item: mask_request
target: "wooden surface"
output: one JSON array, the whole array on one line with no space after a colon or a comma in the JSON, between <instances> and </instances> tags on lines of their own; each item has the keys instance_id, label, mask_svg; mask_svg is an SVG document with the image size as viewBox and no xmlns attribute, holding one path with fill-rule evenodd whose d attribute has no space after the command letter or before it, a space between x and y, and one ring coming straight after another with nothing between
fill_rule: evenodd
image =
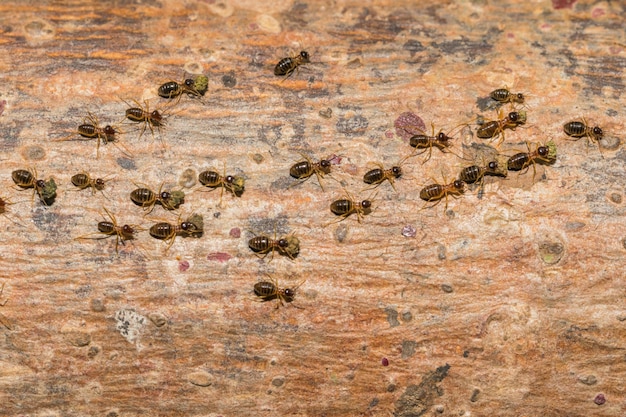
<instances>
[{"instance_id":1,"label":"wooden surface","mask_svg":"<svg viewBox=\"0 0 626 417\"><path fill-rule=\"evenodd\" d=\"M189 1L181 2L3 2L0 6L0 109L0 195L14 203L1 218L0 275L5 285L0 310L6 325L0 331L0 415L41 416L357 416L626 416L625 200L624 91L626 59L625 5L618 1L590 2L346 2L284 3L261 9L252 2ZM496 110L486 108L488 92L504 86L527 95L528 124L508 133L500 151L507 156L526 149L525 142L557 142L557 162L520 175L486 181L483 193L474 192L426 210L418 191L432 180L451 179L468 162L436 150L425 164L423 156L407 159L395 193L387 183L378 188L373 211L360 225L353 216L331 226L330 202L343 196L342 185L358 198L371 196L360 179L373 163L394 164L412 151L397 133L393 122L404 112L413 112L437 129L455 130L455 152L469 158L478 144L495 145L475 138L476 124L456 127L477 117L497 118ZM178 238L170 250L143 231L116 254L114 240L75 240L94 231L105 206L120 222L148 225L155 219L177 220L158 206L148 216L128 199L134 183L189 186L182 213L200 212L206 219L203 238ZM185 98L170 113L166 129L155 138L129 129L121 138L132 159L110 144L101 146L98 160L94 141L55 141L75 130L89 111L108 124L122 120L127 102L149 100L151 107L164 105L155 94L159 84L202 72L211 78L203 103ZM295 262L283 257L259 259L246 247L252 231L272 235L275 227L279 236L296 231L302 250ZM59 185L57 201L47 209L13 186L11 171L36 167L40 177L54 177ZM343 156L322 191L314 179L293 188L288 168L301 157L299 152L316 157ZM247 189L239 199L226 194L219 208L219 191L201 193L192 179L209 167L220 171L245 176ZM293 302L275 311L273 302L257 303L251 287L270 273L284 287L304 281ZM561 124L582 117L606 130L601 148L566 139ZM278 60L305 48L314 62L284 80L272 74ZM70 176L81 171L112 178L104 194L72 191ZM401 234L407 225L415 229L415 238Z\"/></svg>"}]
</instances>

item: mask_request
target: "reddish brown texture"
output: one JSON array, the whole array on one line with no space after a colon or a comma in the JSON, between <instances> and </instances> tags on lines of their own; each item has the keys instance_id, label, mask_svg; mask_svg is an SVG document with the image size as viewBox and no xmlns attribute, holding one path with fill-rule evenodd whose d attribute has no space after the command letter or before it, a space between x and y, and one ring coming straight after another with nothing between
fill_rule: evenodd
<instances>
[{"instance_id":1,"label":"reddish brown texture","mask_svg":"<svg viewBox=\"0 0 626 417\"><path fill-rule=\"evenodd\" d=\"M576 2L578 0L552 0L552 5L554 9L563 9L567 8L571 9Z\"/></svg>"}]
</instances>

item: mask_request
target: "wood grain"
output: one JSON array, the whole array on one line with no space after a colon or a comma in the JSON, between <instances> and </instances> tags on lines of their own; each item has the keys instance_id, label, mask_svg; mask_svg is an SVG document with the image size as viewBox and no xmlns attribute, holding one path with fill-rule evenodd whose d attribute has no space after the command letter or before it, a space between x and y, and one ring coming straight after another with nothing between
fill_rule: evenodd
<instances>
[{"instance_id":1,"label":"wood grain","mask_svg":"<svg viewBox=\"0 0 626 417\"><path fill-rule=\"evenodd\" d=\"M4 283L0 351L0 415L72 416L76 415L261 416L456 416L485 415L616 416L626 414L625 230L624 73L626 62L625 8L621 2L283 2L264 9L251 2L76 2L3 2L0 6L0 104L0 196L10 202L1 218L0 275ZM499 117L487 98L490 91L506 86L527 95L528 124L507 133L499 152L508 156L553 138L559 151L556 163L504 178L490 178L461 198L426 209L418 191L431 181L450 181L472 156L495 143L475 138L475 116ZM178 220L158 206L148 215L128 199L134 183L185 188L184 216L196 212L204 215L205 233L201 238L177 238L169 252L145 230L116 253L114 240L75 240L94 231L106 206L121 224L140 224L146 229L158 219ZM376 190L373 212L358 223L354 215L336 224L328 206L347 190L359 200L375 194L364 190L362 175L377 162L389 167L411 153L408 141L395 132L394 121L407 111L455 137L453 154L434 150L428 162L421 155L407 160L395 193L386 182ZM97 159L95 141L58 141L74 131L89 111L105 123L122 124L121 144L133 154L129 158L112 144L102 145ZM174 107L155 96L160 83L202 73L209 75L209 90L202 102L185 97ZM275 234L296 233L302 245L295 261L277 255L260 259L246 245L253 233ZM42 178L54 177L59 186L56 202L47 208L13 185L11 171L34 167ZM123 122L125 101L147 102L169 114L166 129L152 137ZM314 178L295 187L288 168L301 158L299 151L317 159L340 154L342 161L324 181L325 193ZM240 198L200 190L195 180L202 169L245 176L246 190ZM281 308L256 300L251 288L268 273L284 287L303 282L293 302ZM562 123L583 117L606 132L599 146L564 136ZM81 171L111 178L104 194L72 190L70 176ZM310 53L312 62L285 79L272 75L277 61L303 49ZM404 237L402 228L415 229L415 237Z\"/></svg>"}]
</instances>

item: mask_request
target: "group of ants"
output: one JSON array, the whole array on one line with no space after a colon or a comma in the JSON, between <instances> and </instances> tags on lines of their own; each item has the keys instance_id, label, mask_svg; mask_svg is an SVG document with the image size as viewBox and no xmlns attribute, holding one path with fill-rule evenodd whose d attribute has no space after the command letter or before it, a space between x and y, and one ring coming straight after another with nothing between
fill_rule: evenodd
<instances>
[{"instance_id":1,"label":"group of ants","mask_svg":"<svg viewBox=\"0 0 626 417\"><path fill-rule=\"evenodd\" d=\"M556 146L552 140L544 144L536 144L533 150L527 142L528 152L520 152L507 158L497 154L492 160L462 168L457 178L446 184L432 183L421 189L418 196L432 207L445 199L447 210L448 196L459 197L465 192L466 185L481 183L485 176L506 176L508 171L535 170L535 164L553 164L556 159ZM522 93L512 93L505 87L490 92L490 98L499 106L509 103L512 111L497 120L480 122L476 134L480 139L497 139L507 129L513 130L526 122L526 112L514 109L517 104L524 105L526 99ZM160 222L150 226L149 232L152 237L166 241L168 250L178 235L199 237L203 235L203 217L194 213L182 222L180 217L178 223ZM167 210L176 210L184 201L184 191L165 191L161 188L156 192L147 187L138 187L130 193L131 201L151 213L157 203ZM169 81L158 87L158 95L177 104L182 97L187 96L201 101L208 89L208 78L202 74L181 82ZM36 193L43 205L48 206L54 203L57 187L54 179L38 179L36 170L19 169L12 172L12 179L20 189L33 189L33 198ZM251 251L264 256L277 252L293 260L300 252L299 239L291 234L277 239L262 235L255 236L248 241ZM71 136L80 135L82 140L97 140L97 156L101 142L119 144L121 129L110 125L101 126L96 116L90 113ZM141 125L140 138L148 128L152 134L165 126L166 116L160 109L150 110L148 103L129 105L125 112L125 121ZM441 131L427 136L422 125L413 131L408 143L415 149L410 157L427 151L429 159L434 148L449 153L453 138ZM315 175L323 190L321 178L331 173L332 166L342 159L334 156L315 162L302 153L304 159L291 166L290 175L300 183ZM240 198L245 189L244 177L208 170L200 173L198 179L203 186L212 189L221 188L220 202L224 191ZM100 235L100 239L116 236L116 253L120 244L133 239L137 231L145 230L136 225L118 225L114 215L104 207L108 219L97 223L98 232L76 238L87 238L91 235ZM340 221L355 213L359 224L372 209L372 198L356 202L344 188L346 197L330 203L330 211L339 217L335 221ZM271 276L269 280L256 282L254 292L262 301L277 300L276 308L294 299L298 286L282 289ZM401 162L387 169L383 165L364 173L363 182L374 188L387 181L395 190L394 181L402 176ZM603 131L599 126L588 126L585 120L564 123L563 130L567 135L576 138L586 137L588 141L597 143L602 139ZM289 78L300 65L310 63L309 54L304 50L297 55L281 59L274 69L274 75ZM105 190L106 179L93 178L85 171L71 177L72 184L80 190L91 189L92 193ZM8 201L0 197L0 214L5 213ZM72 140L68 137L61 140Z\"/></svg>"}]
</instances>

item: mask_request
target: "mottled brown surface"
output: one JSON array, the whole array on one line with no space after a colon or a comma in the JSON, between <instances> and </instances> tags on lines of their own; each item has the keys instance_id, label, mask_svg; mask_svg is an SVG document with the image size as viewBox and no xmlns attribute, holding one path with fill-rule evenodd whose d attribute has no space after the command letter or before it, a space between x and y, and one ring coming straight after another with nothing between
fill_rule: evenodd
<instances>
[{"instance_id":1,"label":"mottled brown surface","mask_svg":"<svg viewBox=\"0 0 626 417\"><path fill-rule=\"evenodd\" d=\"M0 127L0 196L13 202L1 216L0 275L5 285L0 308L0 415L57 416L289 416L626 416L625 200L624 99L626 44L624 2L418 2L286 2L265 10L251 2L89 2L73 1L0 3ZM450 181L467 162L434 149L429 162L422 156L407 160L395 193L386 182L377 191L373 212L359 225L354 217L332 224L329 202L342 196L341 184L360 199L370 196L360 178L375 162L390 166L410 153L409 141L398 136L393 121L410 110L437 130L455 131L454 152L468 157L477 151L476 126L462 127L481 113L488 119L499 117L486 98L491 90L505 86L527 94L528 123L507 135L500 152L510 155L526 149L524 142L556 141L559 154L555 164L504 179L488 178L483 190L425 210L418 191L432 179ZM74 240L94 231L104 205L123 223L149 224L156 219L177 220L157 206L148 217L127 198L135 183L191 186L201 170L225 166L229 173L246 176L246 190L240 198L212 193L189 190L182 212L204 214L205 233L202 238L178 238L170 250L143 231L116 256L114 240ZM110 144L101 146L98 160L94 141L56 141L68 135L90 111L106 123L122 120L126 101L150 99L151 107L163 105L155 96L159 83L182 79L185 73L210 76L205 104L185 98L171 112L167 127L157 139L130 129L121 139L132 159ZM280 236L295 231L302 245L298 259L256 257L246 245L253 232L273 235L275 227ZM343 157L321 191L315 178L293 188L288 167L301 158L298 151L319 158L334 154ZM57 202L47 209L13 186L11 171L35 167L42 178L54 177L59 185ZM275 302L257 303L251 289L267 273L291 287L305 279L294 302L275 311ZM583 116L607 132L601 148L565 138L561 124ZM314 62L284 80L273 75L273 67L281 58L305 48ZM81 171L112 178L104 194L72 191L70 176ZM407 224L415 228L415 238L401 235ZM602 406L593 401L599 393L607 399Z\"/></svg>"}]
</instances>

